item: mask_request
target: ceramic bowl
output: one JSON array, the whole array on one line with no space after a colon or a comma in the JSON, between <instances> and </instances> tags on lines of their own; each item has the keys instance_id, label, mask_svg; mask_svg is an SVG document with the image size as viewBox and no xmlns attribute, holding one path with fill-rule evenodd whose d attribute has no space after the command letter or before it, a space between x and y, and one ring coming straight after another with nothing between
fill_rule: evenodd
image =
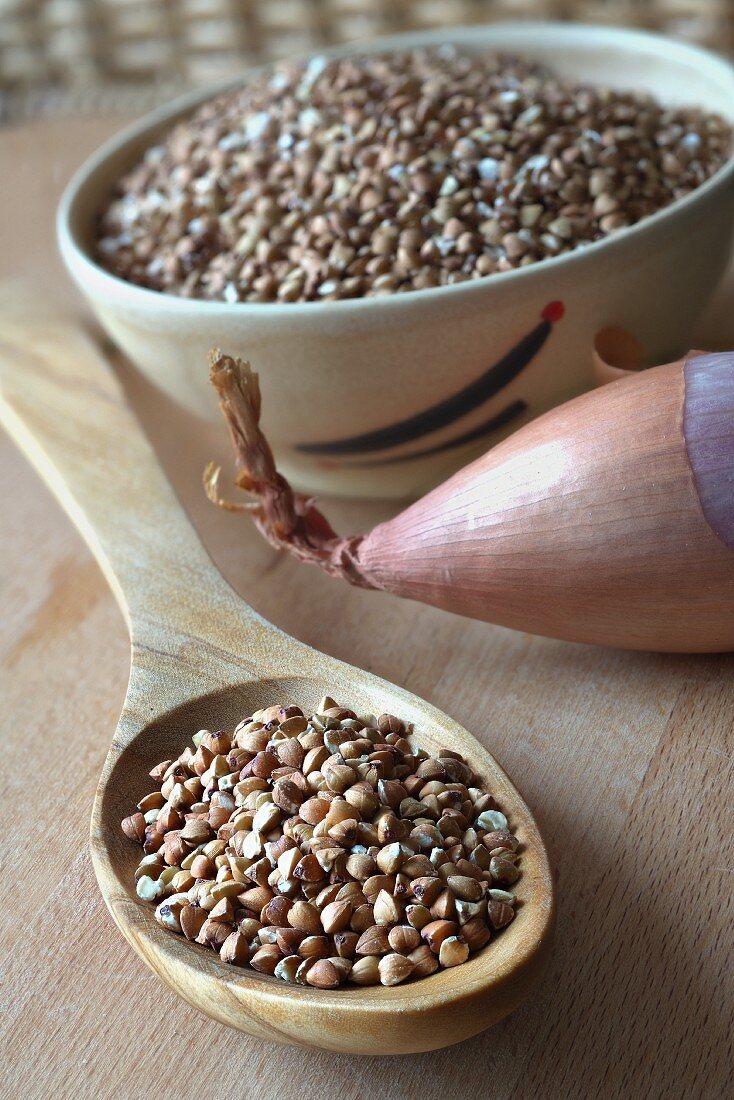
<instances>
[{"instance_id":1,"label":"ceramic bowl","mask_svg":"<svg viewBox=\"0 0 734 1100\"><path fill-rule=\"evenodd\" d=\"M139 288L106 272L92 259L93 222L116 180L179 119L221 87L196 92L152 113L111 140L80 169L64 193L58 216L58 236L65 263L110 336L148 378L177 401L202 417L218 420L219 414L207 377L206 353L213 344L250 360L262 379L264 425L282 471L301 489L325 493L396 497L419 493L536 415L592 386L591 343L595 331L611 323L633 331L653 359L663 360L686 350L695 320L715 287L729 256L734 209L734 158L693 194L609 239L526 268L459 285L371 299L289 304L230 304L188 300ZM524 23L462 28L394 37L327 52L334 55L449 42L474 50L505 50L542 60L565 77L649 91L666 103L700 105L734 121L734 70L727 62L700 49L645 33L602 27Z\"/></svg>"}]
</instances>

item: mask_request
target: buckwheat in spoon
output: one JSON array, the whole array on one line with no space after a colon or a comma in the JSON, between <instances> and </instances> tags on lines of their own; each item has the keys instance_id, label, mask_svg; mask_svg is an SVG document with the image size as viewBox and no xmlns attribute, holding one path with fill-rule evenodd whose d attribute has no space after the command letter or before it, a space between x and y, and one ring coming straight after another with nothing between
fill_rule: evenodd
<instances>
[{"instance_id":1,"label":"buckwheat in spoon","mask_svg":"<svg viewBox=\"0 0 734 1100\"><path fill-rule=\"evenodd\" d=\"M214 568L180 506L107 363L88 338L60 315L38 319L38 298L16 288L0 296L0 411L3 422L78 526L112 585L129 624L133 652L128 692L96 793L90 847L100 889L118 928L151 969L190 1003L217 1020L264 1039L353 1053L402 1053L434 1049L472 1036L509 1012L523 1000L548 954L553 926L553 892L545 848L529 810L490 754L467 731L415 695L314 651L265 622L236 595Z\"/></svg>"}]
</instances>

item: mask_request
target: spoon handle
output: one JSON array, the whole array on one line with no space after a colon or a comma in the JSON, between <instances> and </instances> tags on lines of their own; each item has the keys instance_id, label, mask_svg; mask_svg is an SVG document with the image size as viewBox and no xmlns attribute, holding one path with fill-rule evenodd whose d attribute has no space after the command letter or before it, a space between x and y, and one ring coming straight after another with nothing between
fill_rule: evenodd
<instances>
[{"instance_id":1,"label":"spoon handle","mask_svg":"<svg viewBox=\"0 0 734 1100\"><path fill-rule=\"evenodd\" d=\"M246 620L247 632L276 632L238 598L213 565L187 517L138 422L131 411L116 376L90 338L78 326L20 282L0 286L0 419L76 524L100 564L126 616L133 641L159 633L161 627L202 637L202 606L215 621L218 609L229 618L235 604L240 625Z\"/></svg>"}]
</instances>

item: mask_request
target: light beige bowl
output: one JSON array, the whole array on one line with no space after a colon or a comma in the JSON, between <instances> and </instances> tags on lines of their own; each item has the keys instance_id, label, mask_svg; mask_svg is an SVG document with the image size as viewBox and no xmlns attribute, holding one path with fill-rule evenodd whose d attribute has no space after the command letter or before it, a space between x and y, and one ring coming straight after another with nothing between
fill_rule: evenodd
<instances>
[{"instance_id":1,"label":"light beige bowl","mask_svg":"<svg viewBox=\"0 0 734 1100\"><path fill-rule=\"evenodd\" d=\"M397 497L419 492L484 450L525 421L591 386L591 339L599 328L614 323L635 332L652 358L665 360L687 349L695 319L714 289L729 256L734 212L734 157L698 191L631 228L577 252L470 283L372 299L290 304L228 304L189 300L142 289L107 273L91 258L94 220L116 180L179 119L222 87L192 94L152 113L110 141L80 169L63 196L58 215L58 238L66 265L112 338L148 378L187 408L209 419L220 417L207 378L206 355L212 344L249 359L261 375L265 428L283 472L306 491ZM472 49L514 51L546 62L566 77L650 91L665 103L701 105L734 121L734 70L727 62L699 49L642 32L600 27L522 23L405 35L332 51L332 55L450 42ZM442 424L428 414L407 441L403 431L371 440L352 450L315 453L299 449L299 444L320 444L381 430L422 413L468 386L497 367L464 403L461 415Z\"/></svg>"}]
</instances>

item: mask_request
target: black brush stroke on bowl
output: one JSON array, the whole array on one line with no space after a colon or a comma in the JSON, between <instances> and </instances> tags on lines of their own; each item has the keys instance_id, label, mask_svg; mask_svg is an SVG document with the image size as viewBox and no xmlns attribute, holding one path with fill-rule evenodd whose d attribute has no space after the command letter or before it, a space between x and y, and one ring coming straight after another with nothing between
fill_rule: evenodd
<instances>
[{"instance_id":1,"label":"black brush stroke on bowl","mask_svg":"<svg viewBox=\"0 0 734 1100\"><path fill-rule=\"evenodd\" d=\"M349 468L373 467L395 463L402 463L447 451L475 441L498 430L514 420L527 410L528 406L524 401L519 400L512 403L499 413L459 436L427 448L414 452L375 459L369 459L349 463Z\"/></svg>"},{"instance_id":2,"label":"black brush stroke on bowl","mask_svg":"<svg viewBox=\"0 0 734 1100\"><path fill-rule=\"evenodd\" d=\"M563 317L564 309L562 302L551 302L543 309L540 322L513 348L483 374L463 389L426 410L391 425L349 438L320 443L297 443L295 448L303 453L328 456L365 454L396 447L427 435L445 427L471 412L501 391L526 367L546 342L554 323Z\"/></svg>"}]
</instances>

